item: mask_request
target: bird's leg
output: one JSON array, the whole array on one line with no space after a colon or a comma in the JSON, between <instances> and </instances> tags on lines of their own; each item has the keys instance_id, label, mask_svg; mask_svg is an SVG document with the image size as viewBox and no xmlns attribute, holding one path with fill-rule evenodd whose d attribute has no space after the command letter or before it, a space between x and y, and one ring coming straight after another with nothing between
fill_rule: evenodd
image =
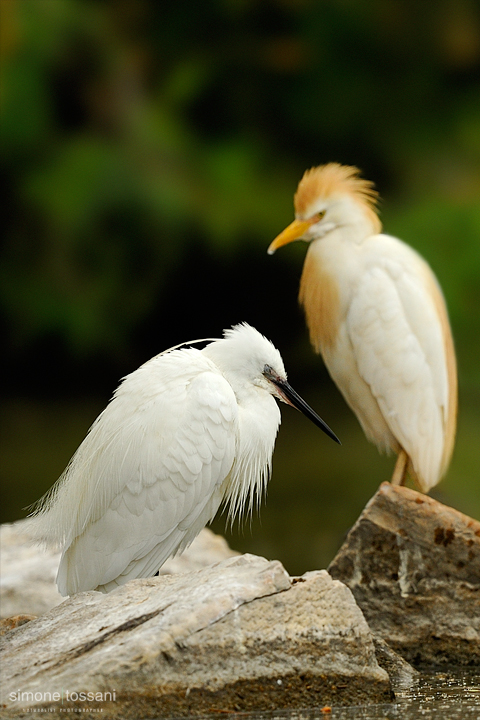
<instances>
[{"instance_id":1,"label":"bird's leg","mask_svg":"<svg viewBox=\"0 0 480 720\"><path fill-rule=\"evenodd\" d=\"M405 484L406 478L407 469L408 461L408 456L404 449L400 449L395 466L391 481L391 484L400 486Z\"/></svg>"}]
</instances>

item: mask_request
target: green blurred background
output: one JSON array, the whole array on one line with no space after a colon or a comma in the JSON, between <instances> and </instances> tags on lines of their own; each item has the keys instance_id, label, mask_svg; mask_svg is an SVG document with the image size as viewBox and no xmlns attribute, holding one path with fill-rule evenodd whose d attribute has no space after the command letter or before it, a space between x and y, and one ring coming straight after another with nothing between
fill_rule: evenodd
<instances>
[{"instance_id":1,"label":"green blurred background","mask_svg":"<svg viewBox=\"0 0 480 720\"><path fill-rule=\"evenodd\" d=\"M460 389L459 440L448 476L431 495L473 516L480 518L480 10L475 0L369 0L206 0L1 0L1 119L4 238L0 261L0 321L3 351L1 426L2 522L14 520L55 481L123 375L165 348L191 338L218 336L224 328L245 319L273 340L282 352L292 385L312 404L343 440L339 448L300 415L286 407L274 457L273 475L261 514L228 535L233 547L280 559L292 574L326 565L379 483L390 478L394 462L370 446L310 345L296 297L306 245L295 243L272 257L265 255L269 243L293 218L292 192L306 167L331 161L357 165L382 194L381 217L386 231L404 239L426 256L439 278L447 299L458 352ZM226 519L219 517L213 528L223 533Z\"/></svg>"}]
</instances>

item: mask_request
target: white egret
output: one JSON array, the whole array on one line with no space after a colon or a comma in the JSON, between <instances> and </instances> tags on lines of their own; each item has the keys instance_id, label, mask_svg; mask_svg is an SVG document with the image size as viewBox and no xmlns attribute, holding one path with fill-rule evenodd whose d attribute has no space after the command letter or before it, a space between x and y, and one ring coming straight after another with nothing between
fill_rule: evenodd
<instances>
[{"instance_id":1,"label":"white egret","mask_svg":"<svg viewBox=\"0 0 480 720\"><path fill-rule=\"evenodd\" d=\"M383 233L376 209L377 194L372 183L361 178L357 168L331 163L305 171L294 198L295 219L270 245L268 253L296 239L310 242L301 277L299 299L304 308L311 341L316 351L321 353L332 378L357 416L367 437L382 450L393 450L398 456L392 480L396 484L403 484L408 472L422 491L427 492L439 481L447 469L454 446L457 406L457 382L455 352L445 303L438 282L425 260L404 242Z\"/></svg>"},{"instance_id":2,"label":"white egret","mask_svg":"<svg viewBox=\"0 0 480 720\"><path fill-rule=\"evenodd\" d=\"M253 327L243 323L225 331L223 338L211 341L204 349L178 346L151 359L123 380L109 404L96 420L62 476L43 501L31 521L30 533L39 540L61 544L63 552L57 577L58 589L64 596L91 589L107 592L133 578L153 576L170 556L186 548L207 523L212 520L222 503L229 503L232 518L251 506L265 488L269 475L274 444L280 421L280 412L274 397L296 407L338 443L335 434L288 384L282 359L277 349Z\"/></svg>"}]
</instances>

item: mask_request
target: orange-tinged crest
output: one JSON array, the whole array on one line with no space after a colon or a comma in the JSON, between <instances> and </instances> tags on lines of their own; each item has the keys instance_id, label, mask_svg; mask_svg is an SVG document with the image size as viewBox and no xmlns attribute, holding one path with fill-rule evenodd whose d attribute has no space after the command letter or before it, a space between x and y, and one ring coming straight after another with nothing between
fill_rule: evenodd
<instances>
[{"instance_id":1,"label":"orange-tinged crest","mask_svg":"<svg viewBox=\"0 0 480 720\"><path fill-rule=\"evenodd\" d=\"M368 210L376 214L378 195L372 182L360 177L360 170L353 166L347 166L336 163L330 163L306 170L298 186L294 199L295 213L303 218L315 200L320 197L328 197L335 194L349 194L359 202L367 206Z\"/></svg>"}]
</instances>

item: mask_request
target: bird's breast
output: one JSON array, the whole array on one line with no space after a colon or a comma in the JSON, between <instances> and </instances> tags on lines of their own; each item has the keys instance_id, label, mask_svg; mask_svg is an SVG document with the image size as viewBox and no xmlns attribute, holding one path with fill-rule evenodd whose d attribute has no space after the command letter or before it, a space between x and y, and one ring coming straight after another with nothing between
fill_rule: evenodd
<instances>
[{"instance_id":1,"label":"bird's breast","mask_svg":"<svg viewBox=\"0 0 480 720\"><path fill-rule=\"evenodd\" d=\"M338 334L342 313L342 306L340 292L340 284L338 279L327 262L323 262L320 253L313 251L315 246L311 245L305 259L300 285L299 300L304 309L311 342L317 352L324 352L334 346Z\"/></svg>"},{"instance_id":2,"label":"bird's breast","mask_svg":"<svg viewBox=\"0 0 480 720\"><path fill-rule=\"evenodd\" d=\"M262 390L255 391L256 398L239 403L238 413L239 425L239 451L244 457L253 456L263 458L263 462L269 461L269 457L272 453L281 418L277 403L271 395Z\"/></svg>"},{"instance_id":3,"label":"bird's breast","mask_svg":"<svg viewBox=\"0 0 480 720\"><path fill-rule=\"evenodd\" d=\"M271 463L275 440L280 422L280 412L277 404L271 395L258 392L257 398L249 402L244 399L238 406L238 428L234 467L223 489L225 502L230 502L229 517L233 518L253 509L254 504L263 496L270 475Z\"/></svg>"},{"instance_id":4,"label":"bird's breast","mask_svg":"<svg viewBox=\"0 0 480 720\"><path fill-rule=\"evenodd\" d=\"M348 236L348 228L338 228L337 230L310 243L305 260L300 285L299 300L305 311L311 341L316 351L324 354L333 349L337 341L341 325L345 320L352 300L369 261L370 237L360 240Z\"/></svg>"}]
</instances>

